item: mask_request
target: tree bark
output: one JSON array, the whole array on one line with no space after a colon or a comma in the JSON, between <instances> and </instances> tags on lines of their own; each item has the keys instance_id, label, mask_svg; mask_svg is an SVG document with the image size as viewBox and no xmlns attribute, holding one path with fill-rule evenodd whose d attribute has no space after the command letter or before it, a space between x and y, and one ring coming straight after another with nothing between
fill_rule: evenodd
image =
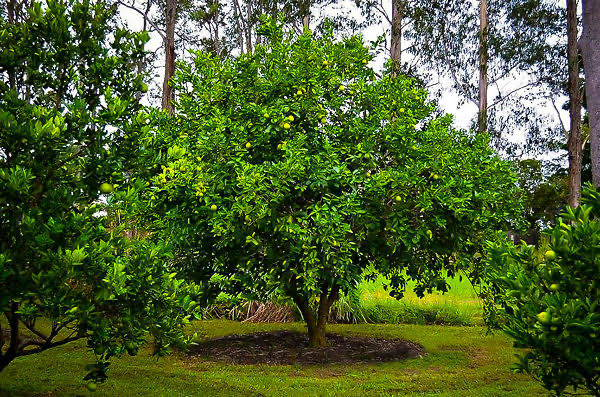
<instances>
[{"instance_id":1,"label":"tree bark","mask_svg":"<svg viewBox=\"0 0 600 397\"><path fill-rule=\"evenodd\" d=\"M4 357L4 356L0 358L0 373L9 365L12 360L9 360L8 357Z\"/></svg>"},{"instance_id":2,"label":"tree bark","mask_svg":"<svg viewBox=\"0 0 600 397\"><path fill-rule=\"evenodd\" d=\"M242 26L241 21L243 17L240 6L238 0L234 0L233 5L234 18L237 31L238 39L238 44L240 49L240 53L243 54L244 52L244 34L245 30Z\"/></svg>"},{"instance_id":3,"label":"tree bark","mask_svg":"<svg viewBox=\"0 0 600 397\"><path fill-rule=\"evenodd\" d=\"M246 52L248 53L252 53L253 49L252 44L252 34L253 26L251 22L252 14L252 7L251 0L246 0L246 24L245 22L246 29L245 27L246 33Z\"/></svg>"},{"instance_id":4,"label":"tree bark","mask_svg":"<svg viewBox=\"0 0 600 397\"><path fill-rule=\"evenodd\" d=\"M177 0L167 0L166 3L165 18L166 22L165 37L165 70L163 86L162 103L162 108L170 113L173 113L174 90L170 83L170 82L174 75L176 55L175 50L175 28L177 9Z\"/></svg>"},{"instance_id":5,"label":"tree bark","mask_svg":"<svg viewBox=\"0 0 600 397\"><path fill-rule=\"evenodd\" d=\"M303 27L305 29L309 29L310 17L309 15L305 15L302 19Z\"/></svg>"},{"instance_id":6,"label":"tree bark","mask_svg":"<svg viewBox=\"0 0 600 397\"><path fill-rule=\"evenodd\" d=\"M488 65L488 32L489 30L488 21L487 0L480 0L480 19L479 42L479 88L478 111L478 133L482 134L487 132L487 127L488 95L487 93L488 85L488 77L487 73Z\"/></svg>"},{"instance_id":7,"label":"tree bark","mask_svg":"<svg viewBox=\"0 0 600 397\"><path fill-rule=\"evenodd\" d=\"M310 10L312 1L310 0L306 0L301 3L300 8L302 20L302 25L303 29L309 29L310 19Z\"/></svg>"},{"instance_id":8,"label":"tree bark","mask_svg":"<svg viewBox=\"0 0 600 397\"><path fill-rule=\"evenodd\" d=\"M568 67L568 81L569 103L570 127L568 146L569 170L569 195L568 204L574 207L578 205L581 194L581 174L583 151L581 141L581 97L579 75L580 70L577 41L578 37L578 27L577 4L577 0L567 0L567 29L568 45L567 49Z\"/></svg>"},{"instance_id":9,"label":"tree bark","mask_svg":"<svg viewBox=\"0 0 600 397\"><path fill-rule=\"evenodd\" d=\"M402 49L401 45L402 35L402 27L403 11L400 4L400 0L392 0L392 15L390 57L392 61L392 73L395 77L400 72L401 64L401 53Z\"/></svg>"},{"instance_id":10,"label":"tree bark","mask_svg":"<svg viewBox=\"0 0 600 397\"><path fill-rule=\"evenodd\" d=\"M14 23L15 19L15 0L9 0L6 2L7 14L8 22L12 24Z\"/></svg>"},{"instance_id":11,"label":"tree bark","mask_svg":"<svg viewBox=\"0 0 600 397\"><path fill-rule=\"evenodd\" d=\"M16 302L12 302L10 306L10 315L6 312L5 314L9 323L8 327L10 334L9 344L7 349L3 354L0 348L0 373L5 368L17 357L18 347L20 342L19 335L19 320L17 315L18 305Z\"/></svg>"},{"instance_id":12,"label":"tree bark","mask_svg":"<svg viewBox=\"0 0 600 397\"><path fill-rule=\"evenodd\" d=\"M276 21L278 16L279 11L278 10L278 4L277 0L272 0L271 7L271 17L272 17L274 21Z\"/></svg>"},{"instance_id":13,"label":"tree bark","mask_svg":"<svg viewBox=\"0 0 600 397\"><path fill-rule=\"evenodd\" d=\"M600 188L600 0L582 0L583 24L582 35L580 41L583 58L585 78L585 88L590 125L590 137L589 137L591 153L592 179L593 185Z\"/></svg>"},{"instance_id":14,"label":"tree bark","mask_svg":"<svg viewBox=\"0 0 600 397\"><path fill-rule=\"evenodd\" d=\"M324 347L327 345L326 336L326 325L329 318L330 309L332 305L338 298L338 292L337 287L333 286L329 292L328 290L328 286L326 283L321 294L317 314L317 321L313 335L309 335L309 345L312 347Z\"/></svg>"},{"instance_id":15,"label":"tree bark","mask_svg":"<svg viewBox=\"0 0 600 397\"><path fill-rule=\"evenodd\" d=\"M317 334L317 322L314 315L307 301L297 294L293 296L294 302L298 307L302 315L307 326L308 333L309 337L309 344L312 346Z\"/></svg>"},{"instance_id":16,"label":"tree bark","mask_svg":"<svg viewBox=\"0 0 600 397\"><path fill-rule=\"evenodd\" d=\"M329 316L330 309L332 305L339 297L338 287L334 286L330 289L327 283L323 285L319 300L319 303L316 315L311 309L307 299L302 296L297 291L295 279L291 282L290 294L302 314L307 326L310 347L324 347L327 345L326 334L326 326Z\"/></svg>"}]
</instances>

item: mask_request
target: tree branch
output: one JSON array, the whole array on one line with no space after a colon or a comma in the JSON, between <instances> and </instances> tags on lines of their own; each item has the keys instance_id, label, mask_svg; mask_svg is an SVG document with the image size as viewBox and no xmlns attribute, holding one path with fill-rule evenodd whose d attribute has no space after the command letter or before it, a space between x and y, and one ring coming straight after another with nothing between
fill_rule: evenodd
<instances>
[{"instance_id":1,"label":"tree branch","mask_svg":"<svg viewBox=\"0 0 600 397\"><path fill-rule=\"evenodd\" d=\"M24 356L39 353L43 351L51 348L60 346L86 337L86 335L75 335L77 336L68 337L59 341L41 346L39 348L28 350L20 351L18 355L20 356Z\"/></svg>"},{"instance_id":2,"label":"tree branch","mask_svg":"<svg viewBox=\"0 0 600 397\"><path fill-rule=\"evenodd\" d=\"M134 6L132 5L127 4L120 0L116 0L116 4L120 5L137 12L138 13L144 18L144 20L152 26L160 36L163 41L167 40L165 35L162 31L145 13Z\"/></svg>"},{"instance_id":3,"label":"tree branch","mask_svg":"<svg viewBox=\"0 0 600 397\"><path fill-rule=\"evenodd\" d=\"M568 141L569 138L569 133L566 128L561 117L559 110L556 105L554 98L550 98L550 103L551 101L552 106L556 113L560 123L563 133Z\"/></svg>"},{"instance_id":4,"label":"tree branch","mask_svg":"<svg viewBox=\"0 0 600 397\"><path fill-rule=\"evenodd\" d=\"M489 104L488 109L490 109L495 106L502 102L510 96L515 93L521 90L537 84L537 82L533 81L530 82L518 88L514 89L505 95L503 96L499 93L500 98L490 105Z\"/></svg>"}]
</instances>

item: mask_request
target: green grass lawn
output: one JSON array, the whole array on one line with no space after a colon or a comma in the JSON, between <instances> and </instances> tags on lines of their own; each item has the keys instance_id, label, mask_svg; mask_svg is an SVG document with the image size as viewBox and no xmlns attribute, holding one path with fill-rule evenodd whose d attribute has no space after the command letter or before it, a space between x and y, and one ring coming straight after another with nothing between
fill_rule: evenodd
<instances>
[{"instance_id":1,"label":"green grass lawn","mask_svg":"<svg viewBox=\"0 0 600 397\"><path fill-rule=\"evenodd\" d=\"M373 282L362 281L357 290L357 300L353 300L343 297L334 306L334 311L341 313L340 317L344 320L357 323L420 324L467 325L483 325L482 311L482 303L468 280L456 278L449 279L450 290L443 294L438 292L427 294L421 299L413 292L414 282L408 281L405 296L400 300L390 297L388 292L383 287L385 279L380 276Z\"/></svg>"},{"instance_id":2,"label":"green grass lawn","mask_svg":"<svg viewBox=\"0 0 600 397\"><path fill-rule=\"evenodd\" d=\"M308 366L290 365L275 366L255 365L230 365L198 359L190 360L180 352L157 360L150 356L150 349L143 349L138 356L115 359L111 367L109 380L98 388L96 395L125 396L273 395L364 395L517 396L545 395L544 391L528 376L510 373L509 367L516 352L504 336L486 336L483 327L462 327L427 325L359 324L351 325L338 324L329 326L329 331L344 334L364 335L389 338L401 338L421 343L429 354L423 358L391 363L371 364ZM50 350L41 354L18 359L0 374L0 395L90 395L85 387L83 366L94 358L82 342ZM224 320L209 320L195 323L190 331L209 338L233 334L285 329L303 330L303 324L262 324L242 323Z\"/></svg>"}]
</instances>

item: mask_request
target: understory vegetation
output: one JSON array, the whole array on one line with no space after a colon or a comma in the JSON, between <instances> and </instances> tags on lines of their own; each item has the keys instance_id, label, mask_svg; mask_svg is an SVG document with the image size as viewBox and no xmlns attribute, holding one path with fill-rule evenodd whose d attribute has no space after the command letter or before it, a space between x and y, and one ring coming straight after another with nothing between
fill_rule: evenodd
<instances>
[{"instance_id":1,"label":"understory vegetation","mask_svg":"<svg viewBox=\"0 0 600 397\"><path fill-rule=\"evenodd\" d=\"M483 304L470 282L465 278L456 277L447 281L451 289L445 293L435 292L420 298L411 290L411 282L406 286L409 290L401 300L390 297L388 292L384 288L385 281L381 275L373 281L363 281L351 294L343 295L332 305L329 321L333 323L359 324L363 323L376 324L426 324L462 326L483 325ZM207 307L202 314L205 319L223 318L233 320L251 322L290 322L303 320L300 314L291 301L281 298L274 298L266 302L256 301L238 301L225 294L218 297L217 302Z\"/></svg>"}]
</instances>

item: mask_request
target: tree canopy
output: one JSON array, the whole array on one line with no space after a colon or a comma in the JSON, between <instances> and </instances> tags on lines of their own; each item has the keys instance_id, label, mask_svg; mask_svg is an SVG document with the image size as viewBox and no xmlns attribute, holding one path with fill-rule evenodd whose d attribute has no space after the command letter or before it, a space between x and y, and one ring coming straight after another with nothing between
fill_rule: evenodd
<instances>
[{"instance_id":1,"label":"tree canopy","mask_svg":"<svg viewBox=\"0 0 600 397\"><path fill-rule=\"evenodd\" d=\"M313 345L324 345L324 321L337 294L351 290L368 270L374 270L390 278L391 294L401 298L407 277L416 281L416 293L447 289L445 278L468 266L464 259L479 251L490 230L505 227L518 218L517 185L509 165L495 157L485 138L450 128L451 117L433 117L434 106L427 101L427 93L413 80L387 74L380 78L366 65L370 56L359 35L336 42L331 35L316 36L307 30L302 35L286 34L272 19L260 28L266 44L233 60L223 60L199 51L193 63L181 65L173 80L179 95L174 118L157 117L156 127L141 139L148 159L156 165L146 178L149 185L141 197L148 197L145 216L153 226L179 243L184 265L196 279L208 277L226 291L252 293L259 296L278 290L295 300L307 322Z\"/></svg>"}]
</instances>

